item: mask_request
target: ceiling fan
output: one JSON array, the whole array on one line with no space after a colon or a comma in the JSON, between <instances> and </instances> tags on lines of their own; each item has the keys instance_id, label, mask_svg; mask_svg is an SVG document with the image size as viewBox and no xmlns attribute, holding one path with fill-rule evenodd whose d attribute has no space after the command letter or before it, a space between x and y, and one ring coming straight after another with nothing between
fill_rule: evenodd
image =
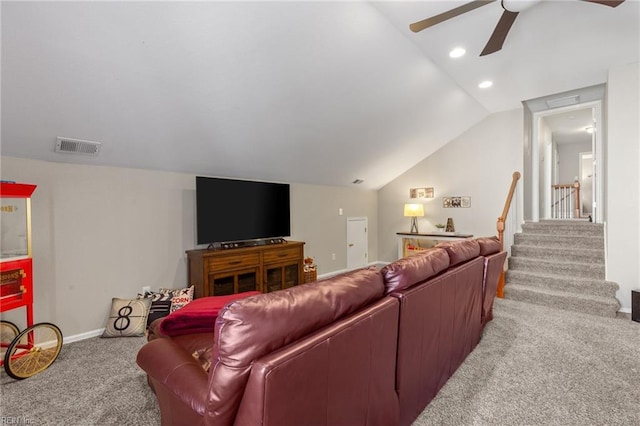
<instances>
[{"instance_id":1,"label":"ceiling fan","mask_svg":"<svg viewBox=\"0 0 640 426\"><path fill-rule=\"evenodd\" d=\"M519 13L524 10L540 2L542 0L501 0L501 5L504 10L489 40L480 55L481 57L501 50L509 31ZM432 26L494 2L497 0L475 0L448 11L411 24L410 29L416 33ZM579 0L611 7L617 7L626 0Z\"/></svg>"}]
</instances>

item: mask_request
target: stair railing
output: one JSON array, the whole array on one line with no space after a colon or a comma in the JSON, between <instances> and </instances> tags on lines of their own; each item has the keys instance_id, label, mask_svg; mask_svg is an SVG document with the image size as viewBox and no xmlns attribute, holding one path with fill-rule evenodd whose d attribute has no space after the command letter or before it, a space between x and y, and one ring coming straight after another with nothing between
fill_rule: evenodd
<instances>
[{"instance_id":1,"label":"stair railing","mask_svg":"<svg viewBox=\"0 0 640 426\"><path fill-rule=\"evenodd\" d=\"M515 214L511 214L511 220L507 223L507 218L510 210L513 197L517 187L517 183L521 176L520 172L517 171L513 173L511 185L505 203L501 216L497 219L497 231L501 249L504 250L505 244L509 249L513 243L517 219ZM497 291L497 297L504 298L505 270L504 266L500 276ZM507 233L504 232L507 227Z\"/></svg>"},{"instance_id":2,"label":"stair railing","mask_svg":"<svg viewBox=\"0 0 640 426\"><path fill-rule=\"evenodd\" d=\"M574 183L568 184L560 184L552 185L552 218L557 219L580 218L580 184L577 179Z\"/></svg>"}]
</instances>

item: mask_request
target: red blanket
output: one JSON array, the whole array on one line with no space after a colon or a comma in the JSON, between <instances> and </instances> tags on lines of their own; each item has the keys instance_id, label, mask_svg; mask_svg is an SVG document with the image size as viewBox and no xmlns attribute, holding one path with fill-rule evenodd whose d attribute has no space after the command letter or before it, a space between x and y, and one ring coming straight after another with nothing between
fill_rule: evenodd
<instances>
[{"instance_id":1,"label":"red blanket","mask_svg":"<svg viewBox=\"0 0 640 426\"><path fill-rule=\"evenodd\" d=\"M213 333L216 319L219 312L227 303L250 296L261 294L258 290L223 296L214 296L195 299L183 307L173 312L162 320L159 327L162 334L169 336L208 332Z\"/></svg>"}]
</instances>

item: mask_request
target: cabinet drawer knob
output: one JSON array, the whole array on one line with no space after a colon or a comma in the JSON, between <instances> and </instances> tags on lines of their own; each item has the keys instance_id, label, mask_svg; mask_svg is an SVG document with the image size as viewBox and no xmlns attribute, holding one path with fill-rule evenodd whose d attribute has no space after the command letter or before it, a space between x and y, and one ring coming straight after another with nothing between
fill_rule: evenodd
<instances>
[{"instance_id":1,"label":"cabinet drawer knob","mask_svg":"<svg viewBox=\"0 0 640 426\"><path fill-rule=\"evenodd\" d=\"M241 260L237 260L235 261L231 261L230 260L229 265L236 265L242 263L242 261Z\"/></svg>"}]
</instances>

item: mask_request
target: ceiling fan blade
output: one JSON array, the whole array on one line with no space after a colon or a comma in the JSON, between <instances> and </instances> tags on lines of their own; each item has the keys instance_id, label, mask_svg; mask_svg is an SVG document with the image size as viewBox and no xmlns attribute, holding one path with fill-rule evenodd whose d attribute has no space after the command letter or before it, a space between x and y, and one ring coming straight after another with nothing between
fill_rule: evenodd
<instances>
[{"instance_id":1,"label":"ceiling fan blade","mask_svg":"<svg viewBox=\"0 0 640 426\"><path fill-rule=\"evenodd\" d=\"M520 12L512 12L505 10L502 15L491 36L485 47L479 56L484 56L501 50L509 31L519 13Z\"/></svg>"},{"instance_id":2,"label":"ceiling fan blade","mask_svg":"<svg viewBox=\"0 0 640 426\"><path fill-rule=\"evenodd\" d=\"M626 0L581 0L583 1L600 4L603 5L615 8L616 7L623 3Z\"/></svg>"},{"instance_id":3,"label":"ceiling fan blade","mask_svg":"<svg viewBox=\"0 0 640 426\"><path fill-rule=\"evenodd\" d=\"M416 33L432 26L465 13L486 5L494 2L497 0L476 0L457 7L448 11L420 21L410 24L410 30Z\"/></svg>"}]
</instances>

